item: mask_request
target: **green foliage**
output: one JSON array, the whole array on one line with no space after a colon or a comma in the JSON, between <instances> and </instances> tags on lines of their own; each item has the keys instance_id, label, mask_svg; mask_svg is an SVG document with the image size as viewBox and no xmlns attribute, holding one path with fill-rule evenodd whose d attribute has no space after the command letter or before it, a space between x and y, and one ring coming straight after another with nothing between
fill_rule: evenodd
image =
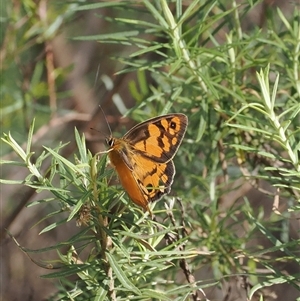
<instances>
[{"instance_id":1,"label":"green foliage","mask_svg":"<svg viewBox=\"0 0 300 301\"><path fill-rule=\"evenodd\" d=\"M51 68L53 68L53 58L49 56L49 43L54 37L58 35L63 23L68 21L74 13L73 9L78 5L74 4L68 4L56 6L50 2L48 6L44 3L27 0L17 4L9 1L1 1L2 24L5 29L5 35L1 34L1 53L0 60L1 70L0 109L1 123L1 134L12 129L18 133L18 138L22 139L27 133L32 119L37 115L37 124L41 125L50 120L50 115L54 108L48 105L48 98L51 97L51 90L54 80L58 88L60 79L62 79L65 71L57 68L50 74L44 74ZM1 155L9 151L2 143L0 151Z\"/></svg>"},{"instance_id":2,"label":"green foliage","mask_svg":"<svg viewBox=\"0 0 300 301\"><path fill-rule=\"evenodd\" d=\"M79 300L85 300L93 296L98 297L113 294L126 299L129 291L141 300L145 300L154 295L160 300L172 300L169 296L174 294L175 285L170 278L168 286L171 291L158 291L152 289L153 285L148 286L151 280L157 277L157 283L163 285L164 280L159 275L164 271L173 274L174 268L173 261L178 261L184 258L192 258L198 255L197 251L193 249L179 251L176 246L183 243L187 238L182 239L164 247L159 247L165 236L178 231L178 226L166 226L152 222L138 209L132 208L132 213L122 214L122 210L114 214L116 204L110 200L115 199L119 202L125 202L123 195L116 192L114 188L106 186L108 174L105 170L106 158L104 154L99 160L86 150L84 138L75 129L75 135L78 148L78 156L75 164L64 158L59 153L64 146L62 145L54 149L46 148L34 165L31 161L31 145L34 123L30 129L26 151L22 149L10 135L5 135L3 141L11 146L24 163L1 160L1 164L16 165L28 168L29 175L22 183L35 189L39 192L48 191L53 195L49 198L31 203L30 206L53 202L60 202L61 210L49 213L45 218L64 213L61 220L57 220L42 230L40 234L50 231L76 217L78 226L86 225L86 227L67 241L59 243L55 246L39 250L39 252L45 252L51 249L57 249L61 264L52 265L52 269L60 269L60 271L47 274L44 278L59 278L64 283L66 278L76 273L79 278L76 289L68 293L70 299L80 295ZM51 156L51 170L45 175L41 175L41 167L45 160ZM87 248L91 251L83 263L79 256ZM66 245L70 246L67 254L62 254L59 249ZM186 293L192 289L185 287L175 291L179 294L181 290ZM17 181L1 180L4 184L17 184ZM36 251L22 248L29 254ZM167 257L170 263L165 263ZM66 282L66 286L71 285Z\"/></svg>"},{"instance_id":3,"label":"green foliage","mask_svg":"<svg viewBox=\"0 0 300 301\"><path fill-rule=\"evenodd\" d=\"M134 2L102 2L77 6L74 12L107 7L115 9L115 17L99 16L114 24L115 32L73 38L77 40L92 40L132 47L130 55L112 57L126 66L118 74L137 72L137 82L129 82L129 88L137 104L126 113L139 121L168 112L183 112L189 116L189 125L186 137L175 159L177 174L172 191L184 208L170 196L165 198L167 211L162 201L152 207L153 212L158 218L154 220L130 203L122 190L108 185L112 172L106 168L106 154L93 155L86 149L85 140L75 129L77 152L74 160L65 159L60 153L66 144L59 144L53 148L46 147L33 164L31 147L34 125L30 127L25 152L10 134L4 134L3 140L20 157L20 161L1 160L1 164L22 166L28 169L28 178L18 181L1 179L2 184L23 184L49 193L50 197L34 202L30 206L53 202L60 203L60 210L52 212L42 218L61 217L40 232L45 233L76 218L79 229L78 233L53 247L58 252L60 269L43 277L60 279L60 289L55 298L62 300L185 300L190 296L196 300L196 294L204 299L202 290L234 275L248 276L252 284L248 292L249 301L256 292L264 298L264 288L284 283L300 292L299 273L280 268L289 264L299 267L299 236L293 239L289 232L290 224L299 212L299 106L300 90L299 79L300 33L299 10L295 10L289 20L278 8L268 17L265 30L254 27L244 32L241 22L258 2L248 2L239 8L234 0L230 5L225 1L191 1L186 7L182 1L145 1L138 5ZM269 203L256 208L244 193L231 202L231 195L241 187L240 178L259 190L261 181L270 183L276 189L268 191ZM178 274L199 271L208 266L212 273L208 278L178 280ZM43 97L39 83L41 65L37 64L33 79L37 97ZM51 160L51 167L43 175L42 167L46 160ZM18 110L18 97L11 96L11 106ZM265 208L275 206L274 212L269 216L264 212ZM288 205L279 209L278 201L289 200ZM68 279L73 275L77 276L76 285ZM260 236L264 239L258 242L254 239ZM67 253L60 249L67 245Z\"/></svg>"}]
</instances>

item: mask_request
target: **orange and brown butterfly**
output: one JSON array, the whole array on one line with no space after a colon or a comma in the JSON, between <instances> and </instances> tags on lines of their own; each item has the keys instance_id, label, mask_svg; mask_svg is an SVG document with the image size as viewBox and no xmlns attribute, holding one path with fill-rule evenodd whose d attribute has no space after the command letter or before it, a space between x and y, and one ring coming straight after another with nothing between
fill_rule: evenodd
<instances>
[{"instance_id":1,"label":"orange and brown butterfly","mask_svg":"<svg viewBox=\"0 0 300 301\"><path fill-rule=\"evenodd\" d=\"M108 152L111 163L115 168L119 176L121 184L133 202L150 212L148 205L151 202L159 200L164 195L170 192L175 173L175 168L172 160L176 153L184 137L188 124L188 120L186 115L179 113L174 113L153 118L136 125L131 129L121 138L110 137L106 139L109 148Z\"/></svg>"}]
</instances>

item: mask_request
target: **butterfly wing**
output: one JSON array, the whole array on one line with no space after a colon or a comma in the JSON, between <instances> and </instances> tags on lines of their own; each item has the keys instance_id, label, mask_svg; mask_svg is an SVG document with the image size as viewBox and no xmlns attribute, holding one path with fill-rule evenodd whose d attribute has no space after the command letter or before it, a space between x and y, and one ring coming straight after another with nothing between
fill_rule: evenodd
<instances>
[{"instance_id":1,"label":"butterfly wing","mask_svg":"<svg viewBox=\"0 0 300 301\"><path fill-rule=\"evenodd\" d=\"M171 189L171 185L173 181L175 173L175 169L173 161L171 160L165 163L158 163L154 162L150 159L137 154L133 157L135 157L135 164L132 173L145 198L147 203L156 201L160 199L164 195L169 193Z\"/></svg>"},{"instance_id":2,"label":"butterfly wing","mask_svg":"<svg viewBox=\"0 0 300 301\"><path fill-rule=\"evenodd\" d=\"M126 133L122 139L109 139L111 150L109 154L112 163L115 167L119 175L122 185L134 203L144 208L144 210L149 210L148 203L159 200L162 196L170 192L171 186L175 173L175 169L172 160L177 151L186 131L188 122L187 117L183 114L170 114L162 116L156 117L139 124Z\"/></svg>"},{"instance_id":3,"label":"butterfly wing","mask_svg":"<svg viewBox=\"0 0 300 301\"><path fill-rule=\"evenodd\" d=\"M169 114L153 118L137 125L124 135L123 139L131 146L135 153L138 153L145 157L147 157L159 163L167 162L173 158L177 151L181 143L187 128L188 122L186 115L178 113L176 114Z\"/></svg>"},{"instance_id":4,"label":"butterfly wing","mask_svg":"<svg viewBox=\"0 0 300 301\"><path fill-rule=\"evenodd\" d=\"M164 195L170 192L171 186L175 173L174 165L172 160L165 163L157 163L152 160L137 153L133 153L129 156L124 156L124 149L126 149L125 144L122 150L112 150L109 154L111 161L119 175L120 180L122 185L134 203L144 208L144 210L149 210L148 203L159 200ZM122 140L116 142L123 144Z\"/></svg>"}]
</instances>

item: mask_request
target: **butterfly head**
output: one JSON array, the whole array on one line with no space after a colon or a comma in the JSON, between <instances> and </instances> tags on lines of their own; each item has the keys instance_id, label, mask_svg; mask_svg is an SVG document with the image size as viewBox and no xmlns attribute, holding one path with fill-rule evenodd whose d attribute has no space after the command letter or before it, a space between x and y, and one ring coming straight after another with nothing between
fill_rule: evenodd
<instances>
[{"instance_id":1,"label":"butterfly head","mask_svg":"<svg viewBox=\"0 0 300 301\"><path fill-rule=\"evenodd\" d=\"M110 136L111 137L107 137L105 140L107 145L111 148L113 147L115 143L115 139L114 138Z\"/></svg>"}]
</instances>

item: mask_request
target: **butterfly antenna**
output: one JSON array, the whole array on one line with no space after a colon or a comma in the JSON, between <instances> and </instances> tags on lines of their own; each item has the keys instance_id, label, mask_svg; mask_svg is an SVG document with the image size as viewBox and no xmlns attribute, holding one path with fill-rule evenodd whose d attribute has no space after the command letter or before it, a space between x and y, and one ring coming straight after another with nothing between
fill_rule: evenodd
<instances>
[{"instance_id":1,"label":"butterfly antenna","mask_svg":"<svg viewBox=\"0 0 300 301\"><path fill-rule=\"evenodd\" d=\"M103 109L102 108L100 104L99 107L101 110L106 122L107 126L109 130L110 136L112 136L112 133L111 128L108 122L107 118ZM95 88L99 75L100 71L100 64L98 64L97 70L95 78L94 87Z\"/></svg>"},{"instance_id":2,"label":"butterfly antenna","mask_svg":"<svg viewBox=\"0 0 300 301\"><path fill-rule=\"evenodd\" d=\"M98 80L100 69L100 64L99 62L97 69L96 76L95 77L94 88L95 88L97 80Z\"/></svg>"},{"instance_id":3,"label":"butterfly antenna","mask_svg":"<svg viewBox=\"0 0 300 301\"><path fill-rule=\"evenodd\" d=\"M110 137L112 137L112 131L107 119L107 118L103 109L101 105L99 105L99 107L105 119L108 129L109 129Z\"/></svg>"}]
</instances>

